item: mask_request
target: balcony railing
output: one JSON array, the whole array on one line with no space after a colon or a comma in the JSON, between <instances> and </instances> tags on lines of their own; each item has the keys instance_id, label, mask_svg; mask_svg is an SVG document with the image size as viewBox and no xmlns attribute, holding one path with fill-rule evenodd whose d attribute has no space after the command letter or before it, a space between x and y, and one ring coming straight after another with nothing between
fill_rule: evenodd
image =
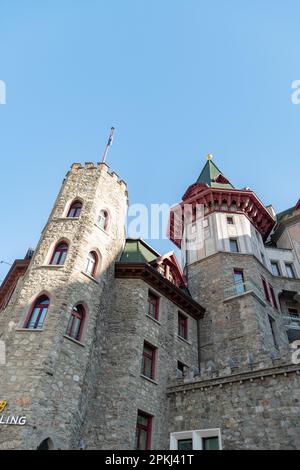
<instances>
[{"instance_id":1,"label":"balcony railing","mask_svg":"<svg viewBox=\"0 0 300 470\"><path fill-rule=\"evenodd\" d=\"M263 293L261 289L251 280L248 280L244 282L235 283L230 287L224 290L224 296L225 300L230 298L233 297L242 295L246 293L252 293L261 301L265 303L265 298Z\"/></svg>"},{"instance_id":2,"label":"balcony railing","mask_svg":"<svg viewBox=\"0 0 300 470\"><path fill-rule=\"evenodd\" d=\"M300 329L300 317L292 316L283 316L283 322L286 327L296 329Z\"/></svg>"}]
</instances>

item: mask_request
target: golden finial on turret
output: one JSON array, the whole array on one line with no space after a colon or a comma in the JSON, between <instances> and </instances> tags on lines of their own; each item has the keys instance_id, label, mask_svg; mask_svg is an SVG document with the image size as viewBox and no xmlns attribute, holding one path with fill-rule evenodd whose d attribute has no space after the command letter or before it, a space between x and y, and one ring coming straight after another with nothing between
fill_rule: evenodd
<instances>
[{"instance_id":1,"label":"golden finial on turret","mask_svg":"<svg viewBox=\"0 0 300 470\"><path fill-rule=\"evenodd\" d=\"M209 153L206 158L207 158L208 162L209 161L213 159L213 155Z\"/></svg>"}]
</instances>

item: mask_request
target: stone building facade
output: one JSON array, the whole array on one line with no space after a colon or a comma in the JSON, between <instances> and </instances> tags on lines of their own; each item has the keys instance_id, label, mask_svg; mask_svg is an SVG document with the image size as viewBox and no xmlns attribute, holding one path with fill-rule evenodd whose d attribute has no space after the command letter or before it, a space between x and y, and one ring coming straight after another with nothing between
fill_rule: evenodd
<instances>
[{"instance_id":1,"label":"stone building facade","mask_svg":"<svg viewBox=\"0 0 300 470\"><path fill-rule=\"evenodd\" d=\"M140 239L126 239L124 226L128 201L126 184L104 164L74 164L66 177L35 251L28 252L24 260L16 260L0 288L0 342L5 359L1 361L0 404L0 449L231 449L300 449L300 367L297 363L297 351L290 349L300 337L300 203L277 216L272 206L266 208L251 189L236 189L209 158L196 183L189 187L175 211L170 213L170 238L182 251L182 269L172 251L162 256ZM197 234L197 244L190 245L189 233ZM191 208L191 217L186 218L185 205ZM175 222L179 212L182 224L179 229ZM202 216L197 217L198 205Z\"/></svg>"}]
</instances>

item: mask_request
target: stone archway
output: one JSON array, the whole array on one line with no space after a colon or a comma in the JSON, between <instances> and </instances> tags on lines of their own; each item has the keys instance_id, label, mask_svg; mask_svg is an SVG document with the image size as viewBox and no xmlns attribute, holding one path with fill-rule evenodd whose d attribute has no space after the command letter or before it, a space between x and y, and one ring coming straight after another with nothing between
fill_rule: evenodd
<instances>
[{"instance_id":1,"label":"stone archway","mask_svg":"<svg viewBox=\"0 0 300 470\"><path fill-rule=\"evenodd\" d=\"M52 440L50 438L46 438L41 442L37 448L37 450L52 450L54 449L54 445Z\"/></svg>"}]
</instances>

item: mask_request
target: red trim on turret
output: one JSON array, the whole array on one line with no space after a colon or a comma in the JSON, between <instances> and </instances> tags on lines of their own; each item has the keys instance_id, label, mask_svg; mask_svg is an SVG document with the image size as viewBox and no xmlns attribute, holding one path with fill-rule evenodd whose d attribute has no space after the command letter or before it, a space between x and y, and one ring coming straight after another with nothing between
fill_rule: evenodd
<instances>
[{"instance_id":1,"label":"red trim on turret","mask_svg":"<svg viewBox=\"0 0 300 470\"><path fill-rule=\"evenodd\" d=\"M27 269L31 259L23 259L21 260L15 260L7 275L4 280L0 288L0 311L6 308L17 284L19 279L24 275Z\"/></svg>"},{"instance_id":2,"label":"red trim on turret","mask_svg":"<svg viewBox=\"0 0 300 470\"><path fill-rule=\"evenodd\" d=\"M176 206L170 214L169 231L169 237L180 249L184 224L178 229L175 225L175 212L181 214L184 219L184 205L191 205L194 210L197 204L203 204L205 208L205 216L214 212L218 212L241 213L245 215L261 234L265 240L271 232L276 222L263 204L251 190L247 189L243 190L211 188L202 184L194 184L188 188L181 203Z\"/></svg>"}]
</instances>

